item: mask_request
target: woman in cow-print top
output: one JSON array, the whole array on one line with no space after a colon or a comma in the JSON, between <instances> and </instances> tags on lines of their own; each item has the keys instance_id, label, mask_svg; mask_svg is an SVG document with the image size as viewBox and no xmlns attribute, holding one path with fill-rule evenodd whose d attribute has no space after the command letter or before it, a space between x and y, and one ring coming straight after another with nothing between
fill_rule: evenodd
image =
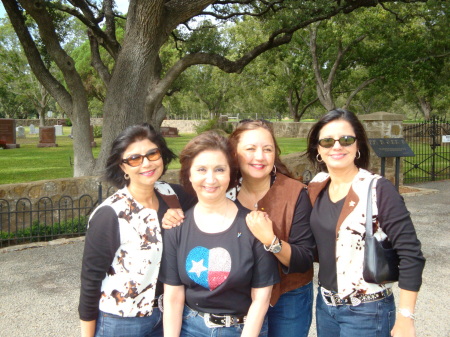
<instances>
[{"instance_id":1,"label":"woman in cow-print top","mask_svg":"<svg viewBox=\"0 0 450 337\"><path fill-rule=\"evenodd\" d=\"M417 295L421 285L425 260L410 217L402 198L391 183L386 179L367 171L370 156L368 141L362 124L354 114L346 110L336 109L328 113L313 126L309 134L307 154L309 160L318 168L324 172L317 174L308 186L309 194L313 207L310 224L316 241L320 266L318 278L320 285L316 303L316 323L318 337L339 336L376 336L380 337L401 336L415 337L414 312ZM375 237L384 244L391 244L399 256L399 286L400 290L399 307L399 314L396 319L394 298L392 294L393 283L375 284L366 282L363 277L365 225L365 216L370 180L374 182L371 191L374 228Z\"/></svg>"},{"instance_id":2,"label":"woman in cow-print top","mask_svg":"<svg viewBox=\"0 0 450 337\"><path fill-rule=\"evenodd\" d=\"M172 159L177 157L167 146L163 137L147 124L128 127L114 140L106 168L105 179L120 189L98 206L90 217L86 239L82 265L79 313L81 324L82 336L162 336L162 315L157 304L158 296L163 292L157 281L162 253L162 236L160 224L163 215L169 207L180 207L186 210L195 203L195 199L185 193L181 186L156 181L163 175Z\"/></svg>"}]
</instances>

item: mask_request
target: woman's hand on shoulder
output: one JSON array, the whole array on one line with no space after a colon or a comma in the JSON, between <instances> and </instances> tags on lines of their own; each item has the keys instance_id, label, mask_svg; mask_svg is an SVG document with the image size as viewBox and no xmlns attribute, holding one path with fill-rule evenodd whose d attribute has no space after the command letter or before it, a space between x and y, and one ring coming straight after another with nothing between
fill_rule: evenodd
<instances>
[{"instance_id":1,"label":"woman's hand on shoulder","mask_svg":"<svg viewBox=\"0 0 450 337\"><path fill-rule=\"evenodd\" d=\"M180 226L183 223L184 219L184 213L182 209L178 208L169 208L164 215L162 220L162 224L161 224L164 229L170 229L174 227Z\"/></svg>"},{"instance_id":2,"label":"woman's hand on shoulder","mask_svg":"<svg viewBox=\"0 0 450 337\"><path fill-rule=\"evenodd\" d=\"M258 211L253 211L248 213L246 217L246 222L248 227L254 236L265 245L269 247L272 242L274 237L273 227L272 222L266 212Z\"/></svg>"}]
</instances>

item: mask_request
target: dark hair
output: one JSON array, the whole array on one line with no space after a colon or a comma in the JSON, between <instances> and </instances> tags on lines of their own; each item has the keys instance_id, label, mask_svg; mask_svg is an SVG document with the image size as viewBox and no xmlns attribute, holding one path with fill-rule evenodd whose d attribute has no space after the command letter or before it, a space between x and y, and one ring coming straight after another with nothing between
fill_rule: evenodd
<instances>
[{"instance_id":1,"label":"dark hair","mask_svg":"<svg viewBox=\"0 0 450 337\"><path fill-rule=\"evenodd\" d=\"M116 187L121 188L129 184L129 180L124 179L124 173L120 166L122 164L123 154L132 143L142 140L147 139L156 145L160 151L163 162L163 174L165 173L170 162L177 157L167 146L166 142L162 135L158 132L148 123L146 123L139 125L129 126L116 137L112 144L109 156L106 163L104 178L106 180Z\"/></svg>"},{"instance_id":2,"label":"dark hair","mask_svg":"<svg viewBox=\"0 0 450 337\"><path fill-rule=\"evenodd\" d=\"M227 190L237 185L237 176L238 168L236 160L232 154L230 145L227 139L216 131L213 130L202 133L191 140L189 142L182 151L180 155L180 162L181 166L180 173L180 181L187 192L195 196L196 194L189 179L190 177L190 170L195 157L204 151L221 151L227 159L230 169L230 182Z\"/></svg>"},{"instance_id":3,"label":"dark hair","mask_svg":"<svg viewBox=\"0 0 450 337\"><path fill-rule=\"evenodd\" d=\"M355 133L357 141L357 146L361 156L357 160L355 157L355 165L359 168L368 169L370 158L370 150L366 133L362 124L354 113L344 109L336 109L330 111L325 115L316 123L313 126L310 130L308 136L308 141L307 150L305 154L310 162L311 162L316 169L327 172L328 171L325 163L317 161L319 135L322 128L329 123L336 120L344 120L350 123Z\"/></svg>"},{"instance_id":4,"label":"dark hair","mask_svg":"<svg viewBox=\"0 0 450 337\"><path fill-rule=\"evenodd\" d=\"M276 140L271 122L266 121L262 120L243 120L238 124L236 128L233 132L229 137L229 141L233 152L233 156L237 158L237 149L241 136L244 132L252 130L256 130L260 128L267 130L270 134L274 143L275 149L275 160L274 164L278 172L292 178L292 175L280 158L281 152ZM240 171L237 177L241 176Z\"/></svg>"}]
</instances>

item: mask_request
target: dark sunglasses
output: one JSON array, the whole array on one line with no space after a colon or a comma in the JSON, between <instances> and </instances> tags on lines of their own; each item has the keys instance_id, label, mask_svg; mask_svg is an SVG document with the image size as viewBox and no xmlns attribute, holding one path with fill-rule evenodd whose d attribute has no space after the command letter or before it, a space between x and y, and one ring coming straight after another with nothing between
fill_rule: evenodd
<instances>
[{"instance_id":1,"label":"dark sunglasses","mask_svg":"<svg viewBox=\"0 0 450 337\"><path fill-rule=\"evenodd\" d=\"M356 137L352 136L343 136L338 139L328 138L324 138L319 140L318 143L321 147L326 148L330 148L334 146L335 142L339 142L340 146L346 147L351 145L355 143L356 139Z\"/></svg>"},{"instance_id":2,"label":"dark sunglasses","mask_svg":"<svg viewBox=\"0 0 450 337\"><path fill-rule=\"evenodd\" d=\"M127 164L132 167L136 167L142 164L144 159L145 158L146 158L150 161L155 161L161 158L161 153L159 149L153 149L149 151L144 155L136 154L134 154L122 160L122 162Z\"/></svg>"}]
</instances>

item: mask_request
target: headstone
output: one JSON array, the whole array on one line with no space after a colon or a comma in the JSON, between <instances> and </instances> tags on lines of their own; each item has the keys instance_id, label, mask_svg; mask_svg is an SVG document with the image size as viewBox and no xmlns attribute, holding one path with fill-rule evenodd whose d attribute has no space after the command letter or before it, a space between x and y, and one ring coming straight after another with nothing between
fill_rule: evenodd
<instances>
[{"instance_id":1,"label":"headstone","mask_svg":"<svg viewBox=\"0 0 450 337\"><path fill-rule=\"evenodd\" d=\"M0 140L3 145L2 147L6 148L7 149L16 148L20 148L20 144L16 144L16 133L15 120L13 119L0 119Z\"/></svg>"},{"instance_id":2,"label":"headstone","mask_svg":"<svg viewBox=\"0 0 450 337\"><path fill-rule=\"evenodd\" d=\"M59 146L56 143L55 129L52 125L48 127L40 127L39 130L39 142L36 147L55 147Z\"/></svg>"},{"instance_id":3,"label":"headstone","mask_svg":"<svg viewBox=\"0 0 450 337\"><path fill-rule=\"evenodd\" d=\"M36 128L33 124L30 124L29 129L29 134L31 135L38 134L38 130Z\"/></svg>"},{"instance_id":4,"label":"headstone","mask_svg":"<svg viewBox=\"0 0 450 337\"><path fill-rule=\"evenodd\" d=\"M54 126L55 130L55 136L62 136L63 134L63 126L61 125L56 125Z\"/></svg>"},{"instance_id":5,"label":"headstone","mask_svg":"<svg viewBox=\"0 0 450 337\"><path fill-rule=\"evenodd\" d=\"M16 132L17 138L26 138L25 133L25 128L23 126L19 126L16 128Z\"/></svg>"},{"instance_id":6,"label":"headstone","mask_svg":"<svg viewBox=\"0 0 450 337\"><path fill-rule=\"evenodd\" d=\"M174 127L161 127L160 130L163 137L177 137L179 136L178 131L178 129Z\"/></svg>"},{"instance_id":7,"label":"headstone","mask_svg":"<svg viewBox=\"0 0 450 337\"><path fill-rule=\"evenodd\" d=\"M90 137L91 147L96 147L97 144L96 143L94 139L93 125L90 125Z\"/></svg>"}]
</instances>

